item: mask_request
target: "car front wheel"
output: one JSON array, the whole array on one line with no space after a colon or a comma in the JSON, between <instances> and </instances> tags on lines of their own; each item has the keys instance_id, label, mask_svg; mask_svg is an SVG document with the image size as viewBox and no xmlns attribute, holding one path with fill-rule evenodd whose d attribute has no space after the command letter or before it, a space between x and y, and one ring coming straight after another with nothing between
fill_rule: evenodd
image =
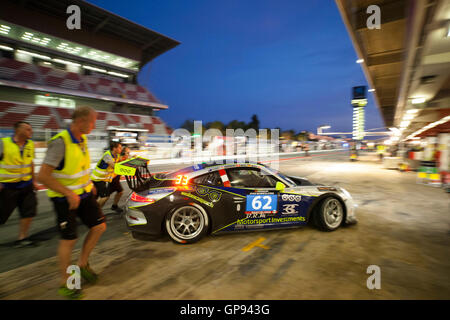
<instances>
[{"instance_id":1,"label":"car front wheel","mask_svg":"<svg viewBox=\"0 0 450 320\"><path fill-rule=\"evenodd\" d=\"M344 210L342 205L340 201L333 197L327 197L320 203L318 209L315 214L315 219L316 226L320 229L324 231L333 231L337 229L342 223L344 216Z\"/></svg>"},{"instance_id":2,"label":"car front wheel","mask_svg":"<svg viewBox=\"0 0 450 320\"><path fill-rule=\"evenodd\" d=\"M174 242L184 244L196 242L204 236L208 229L209 221L207 213L199 206L186 205L178 208L166 216L166 229L169 236Z\"/></svg>"}]
</instances>

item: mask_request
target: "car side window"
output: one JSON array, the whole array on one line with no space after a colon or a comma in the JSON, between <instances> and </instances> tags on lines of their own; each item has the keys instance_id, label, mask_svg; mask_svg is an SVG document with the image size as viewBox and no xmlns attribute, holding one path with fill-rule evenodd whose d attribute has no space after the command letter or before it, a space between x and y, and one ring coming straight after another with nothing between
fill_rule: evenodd
<instances>
[{"instance_id":1,"label":"car side window","mask_svg":"<svg viewBox=\"0 0 450 320\"><path fill-rule=\"evenodd\" d=\"M275 188L277 179L271 175L262 174L259 169L251 168L234 168L232 169L227 169L228 178L232 187L262 188Z\"/></svg>"},{"instance_id":2,"label":"car side window","mask_svg":"<svg viewBox=\"0 0 450 320\"><path fill-rule=\"evenodd\" d=\"M223 186L223 183L220 176L218 172L216 171L217 172L213 172L202 175L191 180L195 184L207 185L214 186Z\"/></svg>"}]
</instances>

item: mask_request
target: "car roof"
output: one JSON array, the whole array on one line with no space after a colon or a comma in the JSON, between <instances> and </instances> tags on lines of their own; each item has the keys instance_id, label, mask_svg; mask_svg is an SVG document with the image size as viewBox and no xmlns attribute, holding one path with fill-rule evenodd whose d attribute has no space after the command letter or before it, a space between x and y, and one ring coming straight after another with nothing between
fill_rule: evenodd
<instances>
[{"instance_id":1,"label":"car roof","mask_svg":"<svg viewBox=\"0 0 450 320\"><path fill-rule=\"evenodd\" d=\"M212 163L214 164L207 163L197 164L193 166L186 167L172 172L168 173L169 176L173 176L173 178L178 175L184 175L189 178L193 178L207 173L217 171L221 169L226 169L242 167L249 167L261 169L265 169L267 167L259 163L239 162L232 163L218 164Z\"/></svg>"}]
</instances>

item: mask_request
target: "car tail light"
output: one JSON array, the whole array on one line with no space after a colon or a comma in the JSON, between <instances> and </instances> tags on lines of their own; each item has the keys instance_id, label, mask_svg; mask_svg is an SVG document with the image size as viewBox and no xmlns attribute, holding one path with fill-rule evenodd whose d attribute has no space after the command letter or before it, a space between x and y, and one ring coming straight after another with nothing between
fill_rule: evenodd
<instances>
[{"instance_id":1,"label":"car tail light","mask_svg":"<svg viewBox=\"0 0 450 320\"><path fill-rule=\"evenodd\" d=\"M155 200L151 198L149 198L143 197L133 192L132 197L131 195L131 200L136 202L151 203L155 202Z\"/></svg>"},{"instance_id":2,"label":"car tail light","mask_svg":"<svg viewBox=\"0 0 450 320\"><path fill-rule=\"evenodd\" d=\"M175 188L179 191L192 191L191 187L189 186L178 186Z\"/></svg>"}]
</instances>

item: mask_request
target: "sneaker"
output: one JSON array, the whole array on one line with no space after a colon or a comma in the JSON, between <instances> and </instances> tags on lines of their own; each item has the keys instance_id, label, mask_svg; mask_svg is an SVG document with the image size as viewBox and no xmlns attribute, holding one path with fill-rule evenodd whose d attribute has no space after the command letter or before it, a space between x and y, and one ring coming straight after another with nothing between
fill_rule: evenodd
<instances>
[{"instance_id":1,"label":"sneaker","mask_svg":"<svg viewBox=\"0 0 450 320\"><path fill-rule=\"evenodd\" d=\"M117 212L118 213L123 213L123 209L120 208L116 205L112 205L111 209Z\"/></svg>"},{"instance_id":2,"label":"sneaker","mask_svg":"<svg viewBox=\"0 0 450 320\"><path fill-rule=\"evenodd\" d=\"M95 284L98 280L98 274L96 274L90 267L88 263L86 266L87 267L80 267L80 272L83 279L92 284Z\"/></svg>"},{"instance_id":3,"label":"sneaker","mask_svg":"<svg viewBox=\"0 0 450 320\"><path fill-rule=\"evenodd\" d=\"M34 241L29 239L30 238L26 238L21 240L16 240L14 243L14 248L32 247L37 247L38 245L38 243Z\"/></svg>"},{"instance_id":4,"label":"sneaker","mask_svg":"<svg viewBox=\"0 0 450 320\"><path fill-rule=\"evenodd\" d=\"M69 299L76 300L82 299L83 297L83 295L81 289L69 289L65 284L58 289L58 294Z\"/></svg>"}]
</instances>

